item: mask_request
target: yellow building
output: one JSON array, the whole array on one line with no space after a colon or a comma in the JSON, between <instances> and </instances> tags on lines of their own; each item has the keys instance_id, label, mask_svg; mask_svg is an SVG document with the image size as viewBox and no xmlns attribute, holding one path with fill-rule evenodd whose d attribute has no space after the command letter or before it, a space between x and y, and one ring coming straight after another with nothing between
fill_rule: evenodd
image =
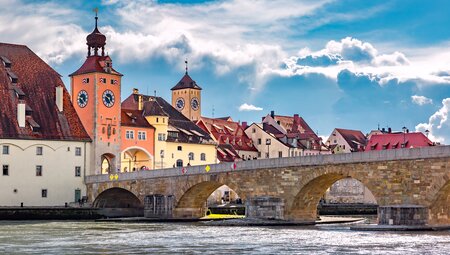
<instances>
[{"instance_id":1,"label":"yellow building","mask_svg":"<svg viewBox=\"0 0 450 255\"><path fill-rule=\"evenodd\" d=\"M155 97L140 94L136 88L133 92L122 104L122 109L139 110L146 119L150 125L154 127L155 140L154 144L155 148L154 169L166 168L211 164L216 163L216 144L210 136L171 105L161 97Z\"/></svg>"}]
</instances>

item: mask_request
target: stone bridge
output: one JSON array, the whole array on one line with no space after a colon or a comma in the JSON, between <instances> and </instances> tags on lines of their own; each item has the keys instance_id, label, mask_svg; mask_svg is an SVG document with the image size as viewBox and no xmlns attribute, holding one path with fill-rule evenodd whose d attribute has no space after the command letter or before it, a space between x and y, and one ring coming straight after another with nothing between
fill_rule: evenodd
<instances>
[{"instance_id":1,"label":"stone bridge","mask_svg":"<svg viewBox=\"0 0 450 255\"><path fill-rule=\"evenodd\" d=\"M390 150L342 154L309 156L269 159L237 162L234 170L229 163L211 165L208 172L201 166L187 167L185 173L179 168L122 173L112 180L109 175L86 176L89 201L94 201L94 205L101 207L111 203L118 207L143 207L145 196L158 194L173 197L173 217L195 218L203 216L206 202L211 193L223 184L233 189L245 202L260 197L271 197L282 201L280 218L293 221L314 221L317 216L317 206L321 198L332 184L341 179L349 177L356 179L365 185L374 195L379 206L394 206L421 207L425 209L426 224L439 225L450 224L450 146L437 146L423 148Z\"/></svg>"}]
</instances>

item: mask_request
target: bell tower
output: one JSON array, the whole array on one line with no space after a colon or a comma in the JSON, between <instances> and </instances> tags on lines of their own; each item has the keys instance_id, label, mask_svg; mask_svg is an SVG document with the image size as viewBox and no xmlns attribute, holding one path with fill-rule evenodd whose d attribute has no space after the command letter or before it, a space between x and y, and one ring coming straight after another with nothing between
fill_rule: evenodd
<instances>
[{"instance_id":1,"label":"bell tower","mask_svg":"<svg viewBox=\"0 0 450 255\"><path fill-rule=\"evenodd\" d=\"M98 19L96 10L95 23L95 28L86 38L88 51L86 60L78 70L69 75L71 79L71 94L74 107L85 128L92 140L92 145L90 149L90 158L92 173L87 173L88 175L114 173L120 168L120 128L121 106L121 97L120 92L122 74L118 73L113 67L112 59L105 54L106 36L99 31L97 25Z\"/></svg>"},{"instance_id":2,"label":"bell tower","mask_svg":"<svg viewBox=\"0 0 450 255\"><path fill-rule=\"evenodd\" d=\"M202 88L196 84L196 82L189 76L188 71L188 60L185 61L186 67L185 75L182 78L172 89L172 106L182 113L185 116L192 121L196 121L200 119L201 115L201 92Z\"/></svg>"}]
</instances>

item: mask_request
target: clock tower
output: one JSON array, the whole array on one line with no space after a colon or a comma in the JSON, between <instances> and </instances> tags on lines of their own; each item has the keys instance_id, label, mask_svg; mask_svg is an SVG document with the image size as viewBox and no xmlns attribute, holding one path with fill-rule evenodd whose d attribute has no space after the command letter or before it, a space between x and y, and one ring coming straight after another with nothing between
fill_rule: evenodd
<instances>
[{"instance_id":1,"label":"clock tower","mask_svg":"<svg viewBox=\"0 0 450 255\"><path fill-rule=\"evenodd\" d=\"M202 88L196 84L196 82L189 76L188 71L187 61L185 61L186 65L186 70L185 74L182 78L172 89L172 106L182 113L185 116L192 121L196 121L200 119L201 115L201 92Z\"/></svg>"},{"instance_id":2,"label":"clock tower","mask_svg":"<svg viewBox=\"0 0 450 255\"><path fill-rule=\"evenodd\" d=\"M92 141L92 146L90 149L90 159L92 172L86 175L99 174L115 173L120 166L120 126L121 100L120 96L121 86L121 74L114 70L111 58L105 54L106 36L99 31L97 25L98 18L96 14L95 21L95 27L92 33L87 36L87 58L81 67L76 71L70 75L71 81L71 88L72 102L76 111Z\"/></svg>"}]
</instances>

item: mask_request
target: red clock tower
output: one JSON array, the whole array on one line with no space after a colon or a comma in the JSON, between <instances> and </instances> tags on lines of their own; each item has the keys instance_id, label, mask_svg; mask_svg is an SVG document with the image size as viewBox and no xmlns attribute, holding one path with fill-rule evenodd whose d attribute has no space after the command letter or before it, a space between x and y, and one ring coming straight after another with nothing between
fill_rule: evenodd
<instances>
[{"instance_id":1,"label":"red clock tower","mask_svg":"<svg viewBox=\"0 0 450 255\"><path fill-rule=\"evenodd\" d=\"M92 33L87 36L87 47L88 45L87 57L83 65L76 71L70 75L71 79L71 92L73 104L85 128L92 140L92 145L90 149L90 159L92 172L86 174L115 173L120 167L120 126L121 100L120 96L121 86L121 74L113 69L112 60L109 56L105 54L106 36L99 31L97 25L98 18L96 14L95 21L95 27Z\"/></svg>"}]
</instances>

